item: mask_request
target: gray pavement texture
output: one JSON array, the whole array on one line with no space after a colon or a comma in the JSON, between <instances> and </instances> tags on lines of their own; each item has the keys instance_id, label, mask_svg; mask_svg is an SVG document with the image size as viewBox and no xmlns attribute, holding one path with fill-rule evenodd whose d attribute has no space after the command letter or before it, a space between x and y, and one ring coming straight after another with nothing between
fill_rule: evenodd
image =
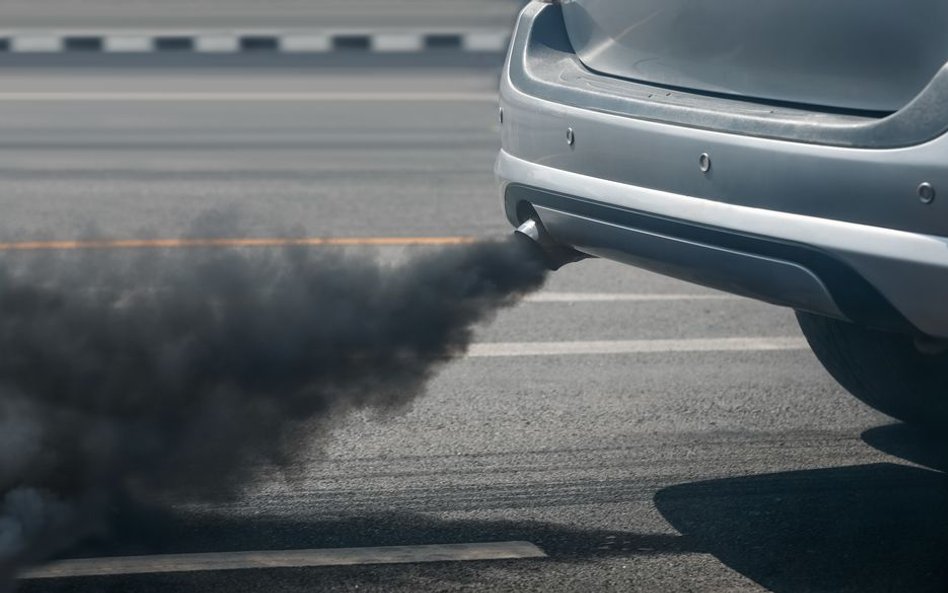
<instances>
[{"instance_id":1,"label":"gray pavement texture","mask_svg":"<svg viewBox=\"0 0 948 593\"><path fill-rule=\"evenodd\" d=\"M11 0L3 0L0 5L3 17L1 29L125 29L129 30L218 28L253 29L309 28L316 29L392 27L427 28L484 27L489 28L511 26L516 12L525 2L518 0L178 0Z\"/></svg>"},{"instance_id":2,"label":"gray pavement texture","mask_svg":"<svg viewBox=\"0 0 948 593\"><path fill-rule=\"evenodd\" d=\"M325 455L300 451L297 476L262 471L240 500L211 507L191 506L169 511L117 508L119 531L66 554L80 556L449 543L521 540L539 545L549 558L493 562L262 570L56 580L21 584L21 591L619 591L782 592L811 591L945 591L948 586L948 445L873 412L843 392L808 352L721 352L465 359L449 366L432 382L428 395L395 417L356 416L339 425ZM223 232L263 237L288 230L331 236L494 235L508 232L490 170L498 144L495 103L450 101L420 101L206 102L0 101L0 240L179 236L198 218ZM522 303L479 331L478 341L799 336L791 312L746 299L584 303ZM382 72L330 78L285 74L196 77L172 72L139 77L113 72L88 73L81 82L68 73L0 75L4 88L67 93L78 85L101 90L162 92L216 89L234 93L249 89L385 91L404 84L430 92L489 92L495 81L491 72ZM552 276L546 291L703 295L709 290L599 260L569 265ZM414 248L379 251L379 257L407 257Z\"/></svg>"}]
</instances>

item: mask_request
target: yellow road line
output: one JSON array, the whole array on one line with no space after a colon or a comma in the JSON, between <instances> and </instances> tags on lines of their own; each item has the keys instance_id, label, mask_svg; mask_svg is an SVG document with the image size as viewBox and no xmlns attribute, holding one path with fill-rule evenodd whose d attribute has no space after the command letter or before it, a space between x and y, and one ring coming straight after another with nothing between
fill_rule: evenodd
<instances>
[{"instance_id":1,"label":"yellow road line","mask_svg":"<svg viewBox=\"0 0 948 593\"><path fill-rule=\"evenodd\" d=\"M319 237L285 238L272 237L266 238L186 238L93 240L0 242L0 251L82 250L103 249L147 249L170 248L243 247L318 246L402 246L425 245L452 245L473 243L477 240L473 237L457 236L446 237Z\"/></svg>"}]
</instances>

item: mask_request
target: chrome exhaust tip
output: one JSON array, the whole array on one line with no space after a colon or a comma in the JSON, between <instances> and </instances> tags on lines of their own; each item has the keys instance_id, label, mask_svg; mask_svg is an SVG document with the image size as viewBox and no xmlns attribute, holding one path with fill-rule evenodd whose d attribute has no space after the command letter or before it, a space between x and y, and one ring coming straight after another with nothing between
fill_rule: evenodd
<instances>
[{"instance_id":1,"label":"chrome exhaust tip","mask_svg":"<svg viewBox=\"0 0 948 593\"><path fill-rule=\"evenodd\" d=\"M528 243L538 252L540 258L548 269L556 271L563 265L591 257L572 248L556 242L549 234L539 221L533 218L529 218L514 231L515 236Z\"/></svg>"},{"instance_id":2,"label":"chrome exhaust tip","mask_svg":"<svg viewBox=\"0 0 948 593\"><path fill-rule=\"evenodd\" d=\"M528 219L519 226L515 231L515 232L526 236L535 242L539 243L541 238L540 226L535 219Z\"/></svg>"}]
</instances>

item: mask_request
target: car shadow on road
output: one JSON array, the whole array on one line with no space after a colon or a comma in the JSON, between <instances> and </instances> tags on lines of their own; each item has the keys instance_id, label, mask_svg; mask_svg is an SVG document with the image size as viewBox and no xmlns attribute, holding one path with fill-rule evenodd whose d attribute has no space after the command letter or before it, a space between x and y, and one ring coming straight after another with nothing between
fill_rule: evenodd
<instances>
[{"instance_id":1,"label":"car shadow on road","mask_svg":"<svg viewBox=\"0 0 948 593\"><path fill-rule=\"evenodd\" d=\"M776 593L795 591L854 591L948 592L948 476L943 472L948 465L948 440L921 433L901 424L873 428L861 436L872 447L925 467L887 463L779 473L690 483L662 489L654 498L660 513L693 544L742 574Z\"/></svg>"}]
</instances>

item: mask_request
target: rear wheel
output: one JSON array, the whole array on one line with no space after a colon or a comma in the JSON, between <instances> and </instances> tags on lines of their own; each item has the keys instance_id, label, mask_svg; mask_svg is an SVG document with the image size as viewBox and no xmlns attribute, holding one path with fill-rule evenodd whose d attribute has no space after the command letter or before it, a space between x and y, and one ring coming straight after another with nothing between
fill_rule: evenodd
<instances>
[{"instance_id":1,"label":"rear wheel","mask_svg":"<svg viewBox=\"0 0 948 593\"><path fill-rule=\"evenodd\" d=\"M911 336L875 330L831 318L797 311L797 319L814 353L831 375L854 396L876 409L901 420L940 431L948 430L948 349L941 346L920 344Z\"/></svg>"}]
</instances>

